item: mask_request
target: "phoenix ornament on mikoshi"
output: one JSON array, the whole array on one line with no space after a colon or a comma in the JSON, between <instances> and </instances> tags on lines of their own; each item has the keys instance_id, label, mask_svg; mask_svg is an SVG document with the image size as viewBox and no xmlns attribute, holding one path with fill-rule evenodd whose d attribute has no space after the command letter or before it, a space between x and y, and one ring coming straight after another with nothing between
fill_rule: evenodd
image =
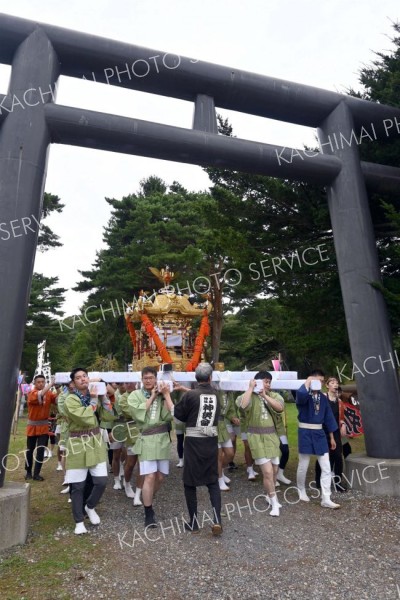
<instances>
[{"instance_id":1,"label":"phoenix ornament on mikoshi","mask_svg":"<svg viewBox=\"0 0 400 600\"><path fill-rule=\"evenodd\" d=\"M132 341L133 351L132 370L139 371L145 366L153 366L158 367L164 363L173 364L173 371L193 371L204 357L204 350L210 330L208 316L212 310L212 305L207 298L200 302L195 301L187 295L177 292L171 282L178 276L167 266L160 270L149 266L150 271L155 275L164 286L157 292L149 296L142 290L132 304L128 305L125 315L127 327ZM196 333L193 325L194 319L201 317L200 327Z\"/></svg>"},{"instance_id":2,"label":"phoenix ornament on mikoshi","mask_svg":"<svg viewBox=\"0 0 400 600\"><path fill-rule=\"evenodd\" d=\"M165 269L163 268L159 270L153 267L149 267L149 270L158 278L160 282L165 284L165 287L169 287L172 280L178 276L178 274L174 274L176 273L170 271L170 269L168 265L166 265Z\"/></svg>"}]
</instances>

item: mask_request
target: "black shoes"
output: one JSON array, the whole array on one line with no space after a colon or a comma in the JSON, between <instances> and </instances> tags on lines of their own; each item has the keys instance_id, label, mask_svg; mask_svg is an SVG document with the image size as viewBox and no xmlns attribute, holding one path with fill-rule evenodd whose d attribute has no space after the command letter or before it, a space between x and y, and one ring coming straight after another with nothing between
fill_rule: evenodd
<instances>
[{"instance_id":1,"label":"black shoes","mask_svg":"<svg viewBox=\"0 0 400 600\"><path fill-rule=\"evenodd\" d=\"M184 526L185 531L190 532L193 534L197 534L200 533L199 522L198 524L197 516L194 516L190 522L185 521Z\"/></svg>"},{"instance_id":2,"label":"black shoes","mask_svg":"<svg viewBox=\"0 0 400 600\"><path fill-rule=\"evenodd\" d=\"M26 482L27 480L44 481L44 479L42 476L34 474L33 477L31 472L26 472L25 478Z\"/></svg>"},{"instance_id":3,"label":"black shoes","mask_svg":"<svg viewBox=\"0 0 400 600\"><path fill-rule=\"evenodd\" d=\"M150 528L154 528L158 527L158 526L155 519L155 515L153 510L149 511L146 511L145 520L145 528L149 527Z\"/></svg>"},{"instance_id":4,"label":"black shoes","mask_svg":"<svg viewBox=\"0 0 400 600\"><path fill-rule=\"evenodd\" d=\"M198 525L194 524L193 527L188 523L185 523L184 528L186 529L184 530L193 534L199 534L200 532Z\"/></svg>"},{"instance_id":5,"label":"black shoes","mask_svg":"<svg viewBox=\"0 0 400 600\"><path fill-rule=\"evenodd\" d=\"M228 470L230 471L237 470L238 468L238 467L234 462L230 462L228 465Z\"/></svg>"}]
</instances>

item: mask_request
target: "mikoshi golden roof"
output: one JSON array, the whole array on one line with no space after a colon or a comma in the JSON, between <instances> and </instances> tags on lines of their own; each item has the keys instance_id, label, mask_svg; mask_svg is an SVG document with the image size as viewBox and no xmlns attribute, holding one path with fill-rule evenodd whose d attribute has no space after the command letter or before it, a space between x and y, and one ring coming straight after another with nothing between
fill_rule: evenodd
<instances>
[{"instance_id":1,"label":"mikoshi golden roof","mask_svg":"<svg viewBox=\"0 0 400 600\"><path fill-rule=\"evenodd\" d=\"M160 270L150 267L151 272L164 284L162 288L150 295L142 290L132 304L128 304L125 316L134 351L132 368L140 369L146 366L157 366L162 363L167 362L172 363L177 370L184 370L193 367L193 361L203 357L202 351L206 344L206 337L209 331L207 315L212 312L212 305L206 294L202 300L198 301L188 295L176 290L171 283L176 276L167 266ZM193 321L197 316L202 318L198 334L192 329ZM134 328L133 323L142 323L139 329Z\"/></svg>"}]
</instances>

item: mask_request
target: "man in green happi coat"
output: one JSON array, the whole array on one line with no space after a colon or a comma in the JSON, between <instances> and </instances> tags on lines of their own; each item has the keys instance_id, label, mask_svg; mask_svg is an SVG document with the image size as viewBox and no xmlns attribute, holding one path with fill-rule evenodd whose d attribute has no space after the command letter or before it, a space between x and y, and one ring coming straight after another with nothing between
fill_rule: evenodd
<instances>
[{"instance_id":1,"label":"man in green happi coat","mask_svg":"<svg viewBox=\"0 0 400 600\"><path fill-rule=\"evenodd\" d=\"M95 385L89 390L89 379L87 369L77 368L72 371L70 376L74 389L66 396L63 407L63 411L68 421L68 432L66 466L66 482L70 484L71 489L72 511L76 525L75 534L87 533L84 523L83 503L85 483L89 471L93 481L93 488L84 508L92 524L97 526L101 521L95 509L104 492L108 479L106 459L107 451L99 425L99 420L114 421L114 416L110 401L106 396L99 396Z\"/></svg>"},{"instance_id":2,"label":"man in green happi coat","mask_svg":"<svg viewBox=\"0 0 400 600\"><path fill-rule=\"evenodd\" d=\"M280 505L276 496L275 487L276 475L278 470L280 451L279 446L280 442L275 425L275 415L281 413L284 408L284 400L280 395L270 390L272 378L271 374L266 371L260 371L249 383L249 389L237 398L236 402L239 407L249 414L247 432L249 446L256 465L260 466L263 477L263 484L272 507L271 516L279 516ZM262 388L256 393L257 380L262 380Z\"/></svg>"},{"instance_id":3,"label":"man in green happi coat","mask_svg":"<svg viewBox=\"0 0 400 600\"><path fill-rule=\"evenodd\" d=\"M140 431L140 435L135 443L134 451L139 457L140 474L144 476L142 495L145 514L145 527L157 527L154 512L152 505L154 493L158 490L165 476L169 474L169 463L171 442L170 437L171 424L174 406L171 397L168 383L160 381L157 386L157 370L153 367L145 367L142 371L142 389L134 391L128 397L128 410L131 416L135 420Z\"/></svg>"},{"instance_id":4,"label":"man in green happi coat","mask_svg":"<svg viewBox=\"0 0 400 600\"><path fill-rule=\"evenodd\" d=\"M121 420L113 428L113 435L123 441L126 448L126 456L124 468L124 484L126 496L133 499L133 506L142 506L141 496L144 477L138 473L136 476L136 488L135 493L132 488L131 481L134 468L138 460L138 457L134 450L134 446L139 436L139 430L136 422L132 419L129 408L128 399L131 393L136 390L136 383L132 382L125 382L126 391L116 400L117 406L117 410L121 416Z\"/></svg>"}]
</instances>

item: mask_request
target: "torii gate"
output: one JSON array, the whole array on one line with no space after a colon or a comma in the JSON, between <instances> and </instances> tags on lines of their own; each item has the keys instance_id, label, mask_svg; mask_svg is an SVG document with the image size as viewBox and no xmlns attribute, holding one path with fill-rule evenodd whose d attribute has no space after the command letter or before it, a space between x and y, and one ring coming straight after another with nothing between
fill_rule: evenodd
<instances>
[{"instance_id":1,"label":"torii gate","mask_svg":"<svg viewBox=\"0 0 400 600\"><path fill-rule=\"evenodd\" d=\"M400 169L377 164L360 162L357 144L351 143L355 131L374 130L374 139L386 139L389 128L399 131L400 109L373 103L324 90L199 61L6 15L0 15L0 62L13 65L8 96L0 96L0 205L1 225L13 233L0 245L0 332L0 462L7 453L38 231L31 222L40 219L48 150L51 143L74 145L207 166L212 166L325 185L328 189L328 199L344 305L353 360L359 366L370 356L379 357L382 362L392 360L393 367L356 376L366 435L366 449L369 457L400 458L400 393L386 308L381 292L369 284L380 280L380 272L366 190L399 190ZM54 92L59 75L88 79L194 102L193 129L187 129L55 104ZM218 135L215 107L227 109L317 128L324 153L295 160L302 152L261 143ZM335 145L332 141L336 133L351 142ZM0 475L0 488L4 481L5 467L3 463Z\"/></svg>"}]
</instances>

